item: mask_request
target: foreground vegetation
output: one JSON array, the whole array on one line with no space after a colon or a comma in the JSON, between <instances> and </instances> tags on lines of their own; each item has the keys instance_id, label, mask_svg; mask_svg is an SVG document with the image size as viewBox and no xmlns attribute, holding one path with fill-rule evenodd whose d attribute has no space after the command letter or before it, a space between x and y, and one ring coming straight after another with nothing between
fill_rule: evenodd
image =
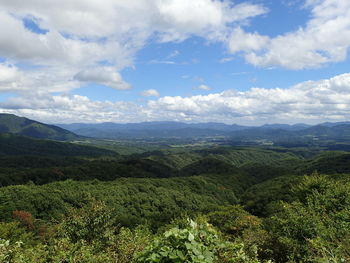
<instances>
[{"instance_id":1,"label":"foreground vegetation","mask_svg":"<svg viewBox=\"0 0 350 263\"><path fill-rule=\"evenodd\" d=\"M76 208L69 208L60 220L45 220L35 217L27 211L16 210L12 211L12 219L4 220L0 225L0 262L253 262L349 262L350 258L350 186L349 175L336 176L314 175L299 178L299 182L292 185L290 202L280 200L281 196L276 194L265 217L258 217L246 211L242 205L233 205L211 208L212 212L194 215L173 215L173 221L154 228L154 222L149 221L132 227L126 227L124 222L116 217L116 209L101 201L94 200ZM285 179L285 185L291 182Z\"/></svg>"}]
</instances>

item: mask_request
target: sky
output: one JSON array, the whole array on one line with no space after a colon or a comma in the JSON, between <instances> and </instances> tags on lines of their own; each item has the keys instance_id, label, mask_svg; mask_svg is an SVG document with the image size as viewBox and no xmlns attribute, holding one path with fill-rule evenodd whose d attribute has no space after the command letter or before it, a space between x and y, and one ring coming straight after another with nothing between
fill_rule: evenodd
<instances>
[{"instance_id":1,"label":"sky","mask_svg":"<svg viewBox=\"0 0 350 263\"><path fill-rule=\"evenodd\" d=\"M268 123L303 123L314 124L326 121L350 121L350 1L344 0L188 0L23 0L0 0L0 112L15 114L48 123L142 122L147 121L222 122L230 124L257 125Z\"/></svg>"}]
</instances>

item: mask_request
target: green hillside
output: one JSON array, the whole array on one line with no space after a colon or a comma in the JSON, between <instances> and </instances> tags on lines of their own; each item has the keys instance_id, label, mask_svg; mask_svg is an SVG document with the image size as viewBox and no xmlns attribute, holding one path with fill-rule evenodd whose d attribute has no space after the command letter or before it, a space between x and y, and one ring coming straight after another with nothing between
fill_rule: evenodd
<instances>
[{"instance_id":1,"label":"green hillside","mask_svg":"<svg viewBox=\"0 0 350 263\"><path fill-rule=\"evenodd\" d=\"M297 166L296 171L300 174L309 174L315 171L320 173L331 174L346 173L350 173L350 153L343 152L339 152L327 152L320 155L310 160L304 162Z\"/></svg>"},{"instance_id":2,"label":"green hillside","mask_svg":"<svg viewBox=\"0 0 350 263\"><path fill-rule=\"evenodd\" d=\"M0 220L10 219L12 210L25 210L31 212L35 217L48 220L52 218L57 218L67 212L70 207L85 203L93 198L105 201L110 207L115 209L118 221L125 225L144 223L148 221L155 225L168 222L172 219L184 213L194 214L200 212L208 212L221 205L236 204L238 200L235 194L237 181L235 175L225 177L209 176L202 176L161 179L123 178L110 182L101 182L97 180L82 182L69 181L52 183L41 186L29 185L12 186L0 188L0 209L1 213Z\"/></svg>"},{"instance_id":3,"label":"green hillside","mask_svg":"<svg viewBox=\"0 0 350 263\"><path fill-rule=\"evenodd\" d=\"M22 117L19 117L15 115L10 114L6 114L0 113L0 133L7 133L25 136L36 138L44 139L61 140L63 141L68 140L74 140L80 137L73 133L59 127L53 125L49 125L45 124Z\"/></svg>"},{"instance_id":4,"label":"green hillside","mask_svg":"<svg viewBox=\"0 0 350 263\"><path fill-rule=\"evenodd\" d=\"M115 155L116 153L112 151L89 146L77 145L77 144L47 140L34 139L28 137L11 134L0 134L0 155L35 155L44 156L48 155L65 156L91 156L111 155Z\"/></svg>"},{"instance_id":5,"label":"green hillside","mask_svg":"<svg viewBox=\"0 0 350 263\"><path fill-rule=\"evenodd\" d=\"M293 159L297 160L298 158L294 153L288 152L279 152L271 150L262 149L256 148L247 148L225 147L216 147L218 148L204 149L200 150L186 151L178 153L154 154L151 153L147 158L163 163L171 167L180 169L185 167L204 158L215 159L234 166L239 167L249 162L254 163L260 163L272 165L277 164L283 160L288 160Z\"/></svg>"}]
</instances>

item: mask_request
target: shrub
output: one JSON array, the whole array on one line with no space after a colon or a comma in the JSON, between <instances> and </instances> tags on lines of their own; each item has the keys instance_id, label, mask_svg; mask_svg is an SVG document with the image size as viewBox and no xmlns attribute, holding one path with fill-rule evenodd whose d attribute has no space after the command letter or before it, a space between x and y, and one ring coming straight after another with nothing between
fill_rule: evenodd
<instances>
[{"instance_id":1,"label":"shrub","mask_svg":"<svg viewBox=\"0 0 350 263\"><path fill-rule=\"evenodd\" d=\"M313 175L315 176L305 177L301 183L293 189L294 194L298 197L298 200L290 203L280 202L279 208L274 215L265 221L266 229L269 231L272 238L270 246L274 253L274 257L283 262L290 260L297 262L350 262L350 209L350 183L336 181L329 177L325 176Z\"/></svg>"},{"instance_id":2,"label":"shrub","mask_svg":"<svg viewBox=\"0 0 350 263\"><path fill-rule=\"evenodd\" d=\"M13 219L19 222L25 227L29 230L34 230L34 219L33 215L29 212L20 210L14 210L12 214Z\"/></svg>"},{"instance_id":3,"label":"shrub","mask_svg":"<svg viewBox=\"0 0 350 263\"><path fill-rule=\"evenodd\" d=\"M244 250L244 244L227 242L220 238L217 231L209 224L205 222L198 223L189 219L187 224L184 228L176 227L172 228L159 237L155 238L151 244L141 253L137 259L137 262L143 263L147 262L170 263L175 262L212 263L259 263L257 256L251 257L246 254Z\"/></svg>"},{"instance_id":4,"label":"shrub","mask_svg":"<svg viewBox=\"0 0 350 263\"><path fill-rule=\"evenodd\" d=\"M150 243L152 235L150 231L146 227L140 226L132 230L128 228L121 228L116 238L116 242L112 248L115 253L116 262L121 263L126 263L133 262L136 256L145 249L146 246Z\"/></svg>"},{"instance_id":5,"label":"shrub","mask_svg":"<svg viewBox=\"0 0 350 263\"><path fill-rule=\"evenodd\" d=\"M113 218L111 209L106 206L103 202L99 201L94 201L90 203L79 209L70 209L69 213L63 221L60 226L60 231L62 236L68 238L71 242L76 243L79 241L83 241L89 244L93 244L100 249L113 244L113 240L118 229L116 225L115 219Z\"/></svg>"}]
</instances>

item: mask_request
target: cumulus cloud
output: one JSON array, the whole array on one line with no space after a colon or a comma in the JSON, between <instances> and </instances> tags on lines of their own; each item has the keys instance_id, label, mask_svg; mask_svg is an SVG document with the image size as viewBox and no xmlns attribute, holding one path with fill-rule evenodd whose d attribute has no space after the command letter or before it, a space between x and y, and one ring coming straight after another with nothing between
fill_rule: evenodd
<instances>
[{"instance_id":1,"label":"cumulus cloud","mask_svg":"<svg viewBox=\"0 0 350 263\"><path fill-rule=\"evenodd\" d=\"M265 36L262 36L257 33L248 33L244 32L241 28L236 28L231 35L228 43L230 52L233 53L241 51L246 51L244 52L252 51L256 51L260 50L266 46L269 42L269 38Z\"/></svg>"},{"instance_id":2,"label":"cumulus cloud","mask_svg":"<svg viewBox=\"0 0 350 263\"><path fill-rule=\"evenodd\" d=\"M32 96L38 93L59 92L67 92L78 87L79 87L79 83L71 78L71 72L69 68L63 68L49 67L44 70L35 70L24 71L12 64L6 63L0 63L0 92L13 92L25 95L31 94Z\"/></svg>"},{"instance_id":3,"label":"cumulus cloud","mask_svg":"<svg viewBox=\"0 0 350 263\"><path fill-rule=\"evenodd\" d=\"M227 25L236 22L242 22L249 18L265 13L266 9L261 6L245 3L239 4L234 6L228 1L196 0L191 1L183 0L166 0L157 2L157 13L159 14L157 24L160 29L160 40L164 42L171 41L180 41L192 35L196 35L208 38L208 39L216 37L221 33L227 29Z\"/></svg>"},{"instance_id":4,"label":"cumulus cloud","mask_svg":"<svg viewBox=\"0 0 350 263\"><path fill-rule=\"evenodd\" d=\"M73 2L69 0L56 1L48 0L43 3L33 0L22 1L18 0L9 1L0 0L0 4L2 8L0 15L2 23L6 25L0 29L0 52L16 58L24 59L29 58L35 59L54 60L79 63L94 62L103 59L118 63L126 52L127 58L144 45L146 40L155 32L161 41L180 41L192 35L196 35L209 38L209 36L228 29L228 25L234 22L241 22L248 18L256 16L267 11L259 5L247 4L232 5L229 1L209 0L195 0L191 1L183 0L133 0L129 1L119 0L77 0ZM22 22L22 18L31 18L42 28L47 29L48 33L40 35L34 33L25 28ZM24 44L27 48L22 48Z\"/></svg>"},{"instance_id":5,"label":"cumulus cloud","mask_svg":"<svg viewBox=\"0 0 350 263\"><path fill-rule=\"evenodd\" d=\"M0 10L0 19L3 25L0 29L0 56L13 60L27 61L33 64L49 65L58 64L70 64L79 65L89 63L94 59L103 59L105 51L95 43L89 43L82 41L66 38L62 36L57 30L51 30L47 33L43 35L34 33L24 27L22 20L9 13Z\"/></svg>"},{"instance_id":6,"label":"cumulus cloud","mask_svg":"<svg viewBox=\"0 0 350 263\"><path fill-rule=\"evenodd\" d=\"M59 80L60 83L67 82L66 88L74 88L71 84L72 79L78 82L95 82L117 89L126 89L131 86L121 79L119 72L126 67L133 66L134 57L138 51L144 47L149 39L155 40L160 42L181 41L194 35L210 40L223 39L233 23L242 23L248 19L266 12L265 8L259 5L244 3L235 5L228 0L195 0L191 1L183 0L88 0L64 0L60 1L48 0L43 2L35 0L0 0L0 55L13 63L25 63L32 67L40 66L40 72L32 70L25 72L26 78L35 79L39 73L41 79L48 78L47 83L51 82L50 74L53 69L71 74ZM45 30L39 34L25 27L24 19L30 20L40 28ZM169 58L179 55L175 50ZM91 72L92 68L103 76ZM106 71L105 65L114 68ZM22 82L11 85L21 86ZM174 63L167 60L161 63Z\"/></svg>"},{"instance_id":7,"label":"cumulus cloud","mask_svg":"<svg viewBox=\"0 0 350 263\"><path fill-rule=\"evenodd\" d=\"M251 64L262 67L279 66L295 70L307 68L313 68L318 67L326 63L342 61L346 59L348 50L350 46L350 1L336 0L306 0L305 8L311 9L311 17L305 27L300 27L297 31L290 32L271 38L255 33L249 33L245 32L241 29L236 29L228 39L229 51L233 53L241 51L245 53L245 59Z\"/></svg>"},{"instance_id":8,"label":"cumulus cloud","mask_svg":"<svg viewBox=\"0 0 350 263\"><path fill-rule=\"evenodd\" d=\"M0 65L0 91L10 91L10 90L15 87L13 86L16 82L17 80L21 78L21 75L16 67L13 66L8 64L3 63L1 64Z\"/></svg>"},{"instance_id":9,"label":"cumulus cloud","mask_svg":"<svg viewBox=\"0 0 350 263\"><path fill-rule=\"evenodd\" d=\"M105 67L101 68L96 68L88 69L81 71L74 76L74 79L78 80L82 82L87 82L98 83L119 90L123 90L130 89L131 85L123 81L121 75L117 72L114 71L113 68Z\"/></svg>"},{"instance_id":10,"label":"cumulus cloud","mask_svg":"<svg viewBox=\"0 0 350 263\"><path fill-rule=\"evenodd\" d=\"M24 2L20 0L6 1L8 0L1 0L0 4L12 13L23 16L32 15L37 18L42 28L50 29L54 28L59 31L82 37L97 38L114 35L120 36L129 32L141 34L140 30L145 30L158 31L162 33L173 33L176 31L177 36L189 34L199 34L209 30L216 30L222 27L227 23L237 22L263 13L267 10L260 6L246 3L234 5L229 1L207 0L195 0L191 1L183 0L132 0L128 1L120 0L76 0L73 2L69 0L56 1L52 0L48 0L43 3L35 0L28 0Z\"/></svg>"},{"instance_id":11,"label":"cumulus cloud","mask_svg":"<svg viewBox=\"0 0 350 263\"><path fill-rule=\"evenodd\" d=\"M54 122L58 123L87 122L104 122L113 120L120 122L130 122L134 121L141 116L145 116L146 114L141 107L134 103L128 102L93 101L86 96L72 95L59 95L55 96L48 94L41 94L41 96L30 99L22 97L11 98L4 102L0 102L0 107L2 112L17 114L23 116L50 123Z\"/></svg>"},{"instance_id":12,"label":"cumulus cloud","mask_svg":"<svg viewBox=\"0 0 350 263\"><path fill-rule=\"evenodd\" d=\"M149 90L145 90L140 93L141 96L150 97L159 97L160 95L158 91L154 89L147 89Z\"/></svg>"},{"instance_id":13,"label":"cumulus cloud","mask_svg":"<svg viewBox=\"0 0 350 263\"><path fill-rule=\"evenodd\" d=\"M274 88L276 89L253 88L244 92L240 92L233 90L218 93L188 97L182 97L178 96L174 97L167 96L148 103L149 107L156 112L161 110L179 114L181 113L195 120L202 120L209 116L214 119L229 122L233 120L247 121L249 120L262 123L273 120L285 122L292 122L298 120L302 120L306 121L311 120L334 119L339 117L346 118L350 118L350 74L343 74L330 79L305 82L286 89Z\"/></svg>"},{"instance_id":14,"label":"cumulus cloud","mask_svg":"<svg viewBox=\"0 0 350 263\"><path fill-rule=\"evenodd\" d=\"M245 91L228 90L223 92L188 97L174 96L167 96L148 101L144 106L131 102L93 101L84 96L78 96L41 94L35 98L20 97L12 98L0 103L1 111L22 115L49 122L94 122L98 121L131 122L161 120L171 120L199 122L204 121L219 121L228 123L255 124L262 124L268 122L280 122L285 123L306 122L313 123L327 120L334 121L342 121L350 118L350 72L328 79L303 82L286 89L277 88L271 89L255 88Z\"/></svg>"}]
</instances>

